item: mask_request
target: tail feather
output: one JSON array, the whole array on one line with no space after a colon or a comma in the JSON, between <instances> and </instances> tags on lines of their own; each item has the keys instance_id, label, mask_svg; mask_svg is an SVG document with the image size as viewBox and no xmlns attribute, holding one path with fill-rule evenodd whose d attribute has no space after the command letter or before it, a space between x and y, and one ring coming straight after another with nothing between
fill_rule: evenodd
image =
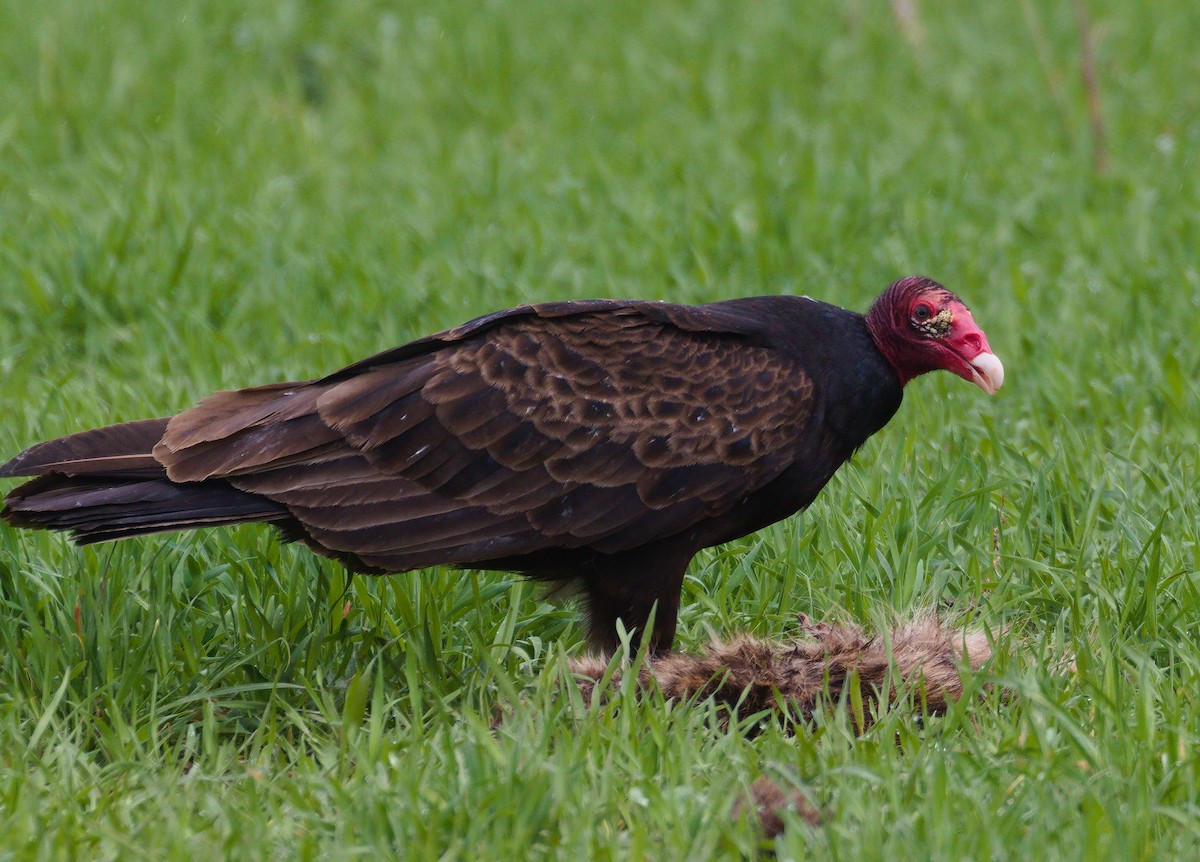
<instances>
[{"instance_id":1,"label":"tail feather","mask_svg":"<svg viewBox=\"0 0 1200 862\"><path fill-rule=\"evenodd\" d=\"M80 545L151 533L251 522L267 522L283 525L293 520L286 506L238 489L221 480L177 484L167 479L165 469L154 457L151 450L164 434L167 419L154 419L97 429L42 443L27 450L0 468L0 476L31 476L36 477L8 493L1 516L13 526L68 531Z\"/></svg>"}]
</instances>

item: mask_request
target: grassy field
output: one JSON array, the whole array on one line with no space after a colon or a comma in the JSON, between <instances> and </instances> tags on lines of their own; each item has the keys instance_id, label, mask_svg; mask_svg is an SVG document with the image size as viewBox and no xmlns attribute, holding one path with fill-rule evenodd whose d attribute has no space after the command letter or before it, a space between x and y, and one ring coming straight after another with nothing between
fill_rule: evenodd
<instances>
[{"instance_id":1,"label":"grassy field","mask_svg":"<svg viewBox=\"0 0 1200 862\"><path fill-rule=\"evenodd\" d=\"M769 723L755 739L719 730L711 709L624 700L595 711L555 694L567 657L583 648L576 613L501 575L439 571L358 580L257 528L167 536L78 550L58 537L0 529L0 859L208 858L709 859L755 853L755 826L728 817L731 800L761 774L808 791L829 814L823 827L794 824L777 845L779 859L1190 859L1200 844L1200 170L1200 4L1087 0L1102 135L1094 134L1081 72L1079 23L1071 4L921 4L920 31L904 34L886 2L412 2L137 3L47 0L0 5L0 453L92 425L174 412L214 389L321 375L367 353L517 302L610 295L695 301L764 293L805 293L861 310L890 279L918 271L963 294L1009 373L995 400L948 374L917 380L898 416L834 480L808 514L699 557L684 588L683 648L738 630L782 636L795 632L795 613L870 622L942 602L997 633L1003 657L970 687L1003 686L925 722L898 708L863 735L840 709L794 736Z\"/></svg>"}]
</instances>

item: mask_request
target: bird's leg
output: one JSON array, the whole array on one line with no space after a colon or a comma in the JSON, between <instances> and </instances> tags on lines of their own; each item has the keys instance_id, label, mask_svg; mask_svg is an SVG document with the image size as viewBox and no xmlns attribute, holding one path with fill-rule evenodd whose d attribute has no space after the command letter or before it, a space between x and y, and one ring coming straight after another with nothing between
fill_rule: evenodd
<instances>
[{"instance_id":1,"label":"bird's leg","mask_svg":"<svg viewBox=\"0 0 1200 862\"><path fill-rule=\"evenodd\" d=\"M606 566L587 577L584 583L588 614L588 643L591 650L605 656L613 655L620 648L617 621L634 634L633 644L639 644L653 609L654 623L650 632L649 649L652 654L670 651L674 640L683 578L692 553L671 548L659 553L620 560L643 570L631 572L625 565L616 564L620 558L613 557L614 565Z\"/></svg>"},{"instance_id":2,"label":"bird's leg","mask_svg":"<svg viewBox=\"0 0 1200 862\"><path fill-rule=\"evenodd\" d=\"M672 597L659 593L652 597L639 590L622 589L623 585L603 583L588 586L586 591L588 616L588 645L592 651L608 657L621 649L617 625L618 619L627 632L632 632L632 644L635 649L640 643L652 610L655 612L649 647L651 653L669 651L673 643L679 604L678 589Z\"/></svg>"}]
</instances>

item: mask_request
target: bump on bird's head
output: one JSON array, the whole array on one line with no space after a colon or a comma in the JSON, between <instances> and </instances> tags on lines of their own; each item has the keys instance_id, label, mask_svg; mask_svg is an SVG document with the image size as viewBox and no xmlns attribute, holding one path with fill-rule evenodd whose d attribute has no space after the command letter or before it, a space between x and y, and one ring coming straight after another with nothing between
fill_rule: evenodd
<instances>
[{"instance_id":1,"label":"bump on bird's head","mask_svg":"<svg viewBox=\"0 0 1200 862\"><path fill-rule=\"evenodd\" d=\"M890 285L871 307L866 317L868 327L878 348L895 370L902 384L926 372L941 369L947 370L977 385L990 395L1001 387L1004 377L1003 365L991 350L986 337L961 299L938 283L924 276L909 276Z\"/></svg>"}]
</instances>

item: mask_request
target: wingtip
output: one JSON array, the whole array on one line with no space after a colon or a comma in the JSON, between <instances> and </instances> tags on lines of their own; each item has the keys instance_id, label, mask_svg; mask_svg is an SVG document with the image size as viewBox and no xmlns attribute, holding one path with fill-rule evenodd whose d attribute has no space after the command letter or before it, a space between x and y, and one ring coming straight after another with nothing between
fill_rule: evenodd
<instances>
[{"instance_id":1,"label":"wingtip","mask_svg":"<svg viewBox=\"0 0 1200 862\"><path fill-rule=\"evenodd\" d=\"M0 465L0 478L11 478L31 475L21 471L21 464L29 450L25 450L2 465Z\"/></svg>"},{"instance_id":2,"label":"wingtip","mask_svg":"<svg viewBox=\"0 0 1200 862\"><path fill-rule=\"evenodd\" d=\"M30 446L0 466L0 478L39 477L47 472L47 465L37 456L44 451L49 443L55 443L59 441L48 441Z\"/></svg>"}]
</instances>

